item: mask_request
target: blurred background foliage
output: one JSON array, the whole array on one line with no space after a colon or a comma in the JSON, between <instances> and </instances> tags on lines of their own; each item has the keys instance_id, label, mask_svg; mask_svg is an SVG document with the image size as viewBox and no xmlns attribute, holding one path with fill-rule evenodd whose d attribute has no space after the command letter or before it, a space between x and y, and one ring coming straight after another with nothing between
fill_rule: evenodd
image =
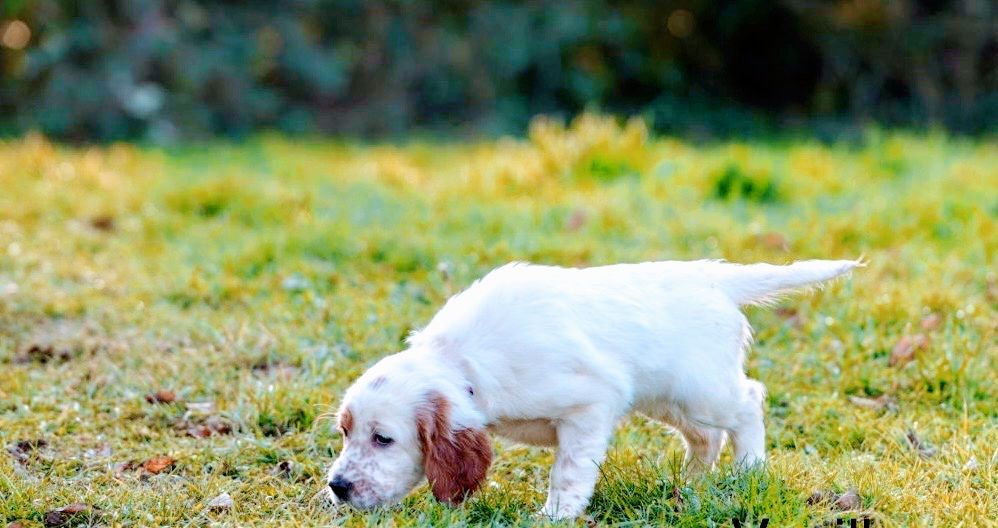
<instances>
[{"instance_id":1,"label":"blurred background foliage","mask_svg":"<svg viewBox=\"0 0 998 528\"><path fill-rule=\"evenodd\" d=\"M530 2L464 1L295 0L283 2L159 0L0 0L0 135L14 135L34 130L68 141L140 140L167 143L218 135L238 137L266 128L291 133L332 133L377 138L419 133L453 137L523 133L534 114L572 116L588 108L644 116L656 131L710 138L772 133L806 127L812 134L840 137L871 124L911 127L942 126L956 133L994 133L998 122L998 8L988 0L705 0L621 1L542 0Z\"/></svg>"}]
</instances>

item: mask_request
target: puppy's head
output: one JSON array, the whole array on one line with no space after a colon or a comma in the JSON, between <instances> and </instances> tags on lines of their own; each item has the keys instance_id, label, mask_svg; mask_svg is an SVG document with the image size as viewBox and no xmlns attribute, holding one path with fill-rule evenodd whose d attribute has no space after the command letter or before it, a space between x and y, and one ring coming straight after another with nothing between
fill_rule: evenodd
<instances>
[{"instance_id":1,"label":"puppy's head","mask_svg":"<svg viewBox=\"0 0 998 528\"><path fill-rule=\"evenodd\" d=\"M491 445L478 412L474 410L469 392L442 373L432 371L418 361L404 355L395 355L384 359L369 370L346 392L339 411L338 424L343 436L343 449L329 470L327 481L335 501L348 503L355 507L365 509L398 502L426 476L436 499L449 504L457 504L481 485L491 460Z\"/></svg>"}]
</instances>

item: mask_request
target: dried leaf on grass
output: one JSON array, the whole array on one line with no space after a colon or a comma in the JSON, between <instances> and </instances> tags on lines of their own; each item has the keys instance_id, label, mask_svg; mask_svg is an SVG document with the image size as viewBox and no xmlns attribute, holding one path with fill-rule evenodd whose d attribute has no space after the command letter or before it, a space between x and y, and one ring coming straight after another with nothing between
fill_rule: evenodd
<instances>
[{"instance_id":1,"label":"dried leaf on grass","mask_svg":"<svg viewBox=\"0 0 998 528\"><path fill-rule=\"evenodd\" d=\"M565 230L571 232L577 232L586 225L589 219L589 214L583 208L574 209L565 222Z\"/></svg>"},{"instance_id":2,"label":"dried leaf on grass","mask_svg":"<svg viewBox=\"0 0 998 528\"><path fill-rule=\"evenodd\" d=\"M231 496L227 493L223 492L223 493L215 497L208 502L207 507L209 510L218 511L225 511L230 509L234 506L234 502Z\"/></svg>"},{"instance_id":3,"label":"dried leaf on grass","mask_svg":"<svg viewBox=\"0 0 998 528\"><path fill-rule=\"evenodd\" d=\"M152 458L151 458L142 463L142 468L149 473L154 474L158 474L164 471L166 471L174 467L177 460L169 456L157 456Z\"/></svg>"},{"instance_id":4,"label":"dried leaf on grass","mask_svg":"<svg viewBox=\"0 0 998 528\"><path fill-rule=\"evenodd\" d=\"M855 396L848 396L849 402L857 406L875 411L880 411L887 410L893 412L897 410L897 402L895 398L886 394L883 394L874 398L870 398Z\"/></svg>"},{"instance_id":5,"label":"dried leaf on grass","mask_svg":"<svg viewBox=\"0 0 998 528\"><path fill-rule=\"evenodd\" d=\"M148 403L155 404L166 404L176 402L176 395L173 391L162 389L150 394L146 395L145 398Z\"/></svg>"},{"instance_id":6,"label":"dried leaf on grass","mask_svg":"<svg viewBox=\"0 0 998 528\"><path fill-rule=\"evenodd\" d=\"M58 509L52 510L45 513L43 519L44 525L48 527L56 527L65 525L71 522L77 517L89 514L92 515L98 512L98 508L82 503L73 503Z\"/></svg>"},{"instance_id":7,"label":"dried leaf on grass","mask_svg":"<svg viewBox=\"0 0 998 528\"><path fill-rule=\"evenodd\" d=\"M914 359L917 352L926 349L929 343L928 338L923 334L918 334L911 336L903 336L896 344L892 350L888 362L891 367L903 366L910 362Z\"/></svg>"},{"instance_id":8,"label":"dried leaf on grass","mask_svg":"<svg viewBox=\"0 0 998 528\"><path fill-rule=\"evenodd\" d=\"M814 505L822 503L828 503L831 508L840 511L852 511L860 509L862 505L862 500L857 490L854 488L839 494L829 490L817 490L813 492L807 500L808 505Z\"/></svg>"},{"instance_id":9,"label":"dried leaf on grass","mask_svg":"<svg viewBox=\"0 0 998 528\"><path fill-rule=\"evenodd\" d=\"M862 505L862 501L856 489L851 489L841 494L832 503L835 508L844 511L852 511L860 509Z\"/></svg>"},{"instance_id":10,"label":"dried leaf on grass","mask_svg":"<svg viewBox=\"0 0 998 528\"><path fill-rule=\"evenodd\" d=\"M785 236L778 232L768 232L758 236L757 239L763 246L769 249L774 249L784 251L789 251L789 245Z\"/></svg>"},{"instance_id":11,"label":"dried leaf on grass","mask_svg":"<svg viewBox=\"0 0 998 528\"><path fill-rule=\"evenodd\" d=\"M116 222L114 217L110 215L97 215L90 218L88 224L89 222L90 227L96 230L106 232L110 232L114 230L116 226Z\"/></svg>"}]
</instances>

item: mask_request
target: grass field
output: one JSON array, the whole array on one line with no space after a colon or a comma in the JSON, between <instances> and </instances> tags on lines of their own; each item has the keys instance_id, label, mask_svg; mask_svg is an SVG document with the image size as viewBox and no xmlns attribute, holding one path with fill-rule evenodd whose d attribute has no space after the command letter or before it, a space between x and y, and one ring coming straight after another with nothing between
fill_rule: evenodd
<instances>
[{"instance_id":1,"label":"grass field","mask_svg":"<svg viewBox=\"0 0 998 528\"><path fill-rule=\"evenodd\" d=\"M862 145L824 145L806 140L700 146L647 135L642 125L586 116L567 128L537 120L526 139L470 144L369 145L263 137L238 145L215 143L160 151L121 145L98 148L62 148L35 137L0 143L0 446L0 521L26 526L65 523L123 525L532 524L543 501L551 452L496 440L497 457L484 490L457 510L440 506L422 486L398 508L368 513L332 510L319 499L324 470L339 448L338 433L326 417L343 389L376 358L398 350L408 330L425 323L446 298L501 262L524 260L574 266L655 259L725 258L734 261L786 262L798 258L867 258L869 266L822 291L788 298L774 309L748 309L757 332L748 372L769 386L766 417L770 462L766 470L736 475L723 468L708 479L684 482L675 469L683 448L675 435L636 416L620 427L588 515L600 524L748 525L769 517L771 527L834 525L836 519L873 518L879 526L994 526L998 515L998 400L996 332L998 325L998 143L925 135L870 133ZM223 492L233 499L230 507L209 504ZM859 501L835 498L854 488ZM77 512L52 510L78 502Z\"/></svg>"}]
</instances>

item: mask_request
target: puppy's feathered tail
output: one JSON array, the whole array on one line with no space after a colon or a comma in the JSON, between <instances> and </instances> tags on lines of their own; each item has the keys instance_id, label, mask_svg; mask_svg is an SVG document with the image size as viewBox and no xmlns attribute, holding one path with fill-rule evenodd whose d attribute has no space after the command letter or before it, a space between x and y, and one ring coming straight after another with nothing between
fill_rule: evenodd
<instances>
[{"instance_id":1,"label":"puppy's feathered tail","mask_svg":"<svg viewBox=\"0 0 998 528\"><path fill-rule=\"evenodd\" d=\"M746 265L721 263L714 276L717 286L739 305L754 304L762 304L774 301L781 293L834 278L849 272L856 267L866 265L861 258L856 260L813 260L796 262L788 265L754 264Z\"/></svg>"}]
</instances>

